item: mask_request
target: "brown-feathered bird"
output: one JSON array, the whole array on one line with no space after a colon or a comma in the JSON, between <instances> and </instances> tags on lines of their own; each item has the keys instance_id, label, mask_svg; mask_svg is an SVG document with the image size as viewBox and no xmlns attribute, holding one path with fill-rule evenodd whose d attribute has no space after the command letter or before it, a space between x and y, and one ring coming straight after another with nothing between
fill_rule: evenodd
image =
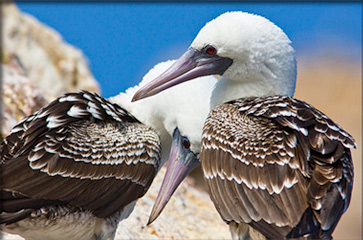
<instances>
[{"instance_id":1,"label":"brown-feathered bird","mask_svg":"<svg viewBox=\"0 0 363 240\"><path fill-rule=\"evenodd\" d=\"M160 162L160 141L156 132L151 128L142 124L124 109L91 92L81 91L79 92L66 94L22 121L12 129L11 134L1 143L1 219L2 229L8 232L19 233L26 238L67 239L112 239L119 221L130 214L137 199L145 194L157 172Z\"/></svg>"},{"instance_id":2,"label":"brown-feathered bird","mask_svg":"<svg viewBox=\"0 0 363 240\"><path fill-rule=\"evenodd\" d=\"M19 123L1 145L1 212L0 217L2 230L20 235L28 239L113 239L118 222L128 216L134 208L135 201L146 192L159 168L167 160L169 151L183 153L183 160L197 164L196 157L200 150L200 139L204 119L196 119L199 123L195 125L183 124L202 114L207 118L209 101L212 88L209 81L217 81L212 76L199 79L199 84L208 91L199 95L199 104L195 106L193 98L187 98L181 101L193 106L186 108L179 101L181 96L186 96L185 92L189 93L198 92L198 88L193 89L194 85L189 86L181 85L172 91L135 103L131 103L131 98L139 86L133 87L115 97L107 100L96 94L85 91L66 94ZM171 65L172 60L157 65L146 75L140 85L144 84ZM185 137L182 133L189 133ZM160 159L161 147L163 151ZM159 105L165 103L164 107Z\"/></svg>"},{"instance_id":3,"label":"brown-feathered bird","mask_svg":"<svg viewBox=\"0 0 363 240\"><path fill-rule=\"evenodd\" d=\"M186 53L170 68L135 94L134 100L141 99L158 93L170 87L199 76L218 74L222 76L215 85L211 98L211 111L204 125L201 140L201 163L210 196L221 217L230 227L233 238L246 239L252 238L252 230L246 226L246 222L268 239L278 239L307 237L313 239L330 239L338 221L349 205L353 182L353 165L349 148L355 147L354 139L340 127L325 115L307 103L292 98L295 89L296 75L296 64L293 49L288 38L281 29L268 20L260 16L241 12L229 12L222 15L208 23L202 28ZM162 199L154 204L160 209ZM179 177L175 174L166 176L172 179ZM163 194L164 199L171 197Z\"/></svg>"}]
</instances>

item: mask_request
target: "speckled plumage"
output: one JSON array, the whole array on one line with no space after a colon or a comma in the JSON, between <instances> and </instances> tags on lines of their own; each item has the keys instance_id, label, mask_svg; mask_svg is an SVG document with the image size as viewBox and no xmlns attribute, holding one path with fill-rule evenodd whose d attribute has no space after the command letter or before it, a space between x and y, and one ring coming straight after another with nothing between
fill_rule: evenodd
<instances>
[{"instance_id":1,"label":"speckled plumage","mask_svg":"<svg viewBox=\"0 0 363 240\"><path fill-rule=\"evenodd\" d=\"M353 165L349 149L355 147L354 139L340 127L322 113L310 105L301 101L284 96L265 97L238 99L218 106L212 110L205 124L202 139L202 152L201 157L202 167L211 198L222 218L227 222L248 223L268 238L277 239L288 237L300 237L306 233L311 232L310 238L329 238L341 216L349 206L353 181Z\"/></svg>"},{"instance_id":2,"label":"speckled plumage","mask_svg":"<svg viewBox=\"0 0 363 240\"><path fill-rule=\"evenodd\" d=\"M161 150L159 137L153 129L144 125L125 110L117 105L109 102L95 93L84 91L66 94L22 121L14 127L11 133L1 145L1 170L2 180L1 184L2 206L1 218L2 228L12 229L18 221L40 221L47 222L48 227L55 221L60 221L58 216L62 216L62 212L69 217L67 225L71 224L77 218L87 217L91 218L90 223L95 222L94 234L103 239L109 239L113 237L118 221L122 217L126 217L131 211L136 200L145 194L157 172L159 167ZM105 224L110 227L103 227L111 234L102 238L103 230L96 229ZM69 211L83 215L72 214L69 215ZM126 207L128 213L122 213ZM111 222L111 225L104 222Z\"/></svg>"}]
</instances>

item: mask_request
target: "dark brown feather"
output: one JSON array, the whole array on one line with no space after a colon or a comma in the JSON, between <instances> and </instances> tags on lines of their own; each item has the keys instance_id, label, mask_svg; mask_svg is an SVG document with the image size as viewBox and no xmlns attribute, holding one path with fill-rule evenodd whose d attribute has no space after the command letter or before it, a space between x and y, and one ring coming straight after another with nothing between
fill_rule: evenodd
<instances>
[{"instance_id":1,"label":"dark brown feather","mask_svg":"<svg viewBox=\"0 0 363 240\"><path fill-rule=\"evenodd\" d=\"M202 150L201 157L202 167L211 197L224 221L237 223L246 222L258 230L268 238L283 238L288 237L297 238L309 233L311 237L320 237L329 238L340 218L347 208L349 204L353 181L353 167L349 149L355 147L354 139L340 127L322 113L310 105L301 101L283 96L238 99L218 106L212 110L204 126L202 141Z\"/></svg>"},{"instance_id":2,"label":"dark brown feather","mask_svg":"<svg viewBox=\"0 0 363 240\"><path fill-rule=\"evenodd\" d=\"M151 183L159 166L160 154L160 141L155 131L144 125L122 108L109 102L95 93L82 91L66 94L19 123L1 145L1 170L2 180L0 185L2 190L21 193L21 197L8 200L7 205L10 209L12 204L20 212L22 203L35 203L31 206L25 204L23 209L36 209L53 204L69 204L74 207L91 210L97 217L107 217L144 195ZM7 215L7 219L20 219L27 214L19 214L12 218ZM1 216L5 220L6 208Z\"/></svg>"}]
</instances>

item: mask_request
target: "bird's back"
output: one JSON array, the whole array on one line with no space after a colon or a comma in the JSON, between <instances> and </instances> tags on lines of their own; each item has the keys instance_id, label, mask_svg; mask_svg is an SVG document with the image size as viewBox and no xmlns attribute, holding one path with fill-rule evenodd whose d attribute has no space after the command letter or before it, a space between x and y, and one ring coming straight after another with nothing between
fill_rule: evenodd
<instances>
[{"instance_id":1,"label":"bird's back","mask_svg":"<svg viewBox=\"0 0 363 240\"><path fill-rule=\"evenodd\" d=\"M352 137L331 120L315 108L301 101L284 96L267 97L238 99L218 106L212 110L205 124L202 139L202 152L201 157L202 167L207 183L211 197L222 218L227 222L248 223L268 238L297 238L309 233L311 238L322 238L329 239L341 216L349 205L353 181L353 166L349 149L356 146Z\"/></svg>"},{"instance_id":2,"label":"bird's back","mask_svg":"<svg viewBox=\"0 0 363 240\"><path fill-rule=\"evenodd\" d=\"M40 219L45 217L48 221L67 214L71 216L70 212L79 212L77 216L88 215L98 218L109 218L115 214L121 215L124 208L145 194L151 183L159 166L160 158L160 139L153 129L144 125L125 110L119 106L111 103L98 95L87 91L66 94L22 121L14 127L11 133L1 144L1 199L2 203L1 216L1 223L8 226L26 218Z\"/></svg>"}]
</instances>

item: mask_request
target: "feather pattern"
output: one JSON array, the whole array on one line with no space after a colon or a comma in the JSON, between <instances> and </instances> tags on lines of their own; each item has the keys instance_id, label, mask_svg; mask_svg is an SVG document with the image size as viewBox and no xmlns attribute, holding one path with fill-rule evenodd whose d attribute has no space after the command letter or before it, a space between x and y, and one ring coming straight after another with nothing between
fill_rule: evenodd
<instances>
[{"instance_id":1,"label":"feather pattern","mask_svg":"<svg viewBox=\"0 0 363 240\"><path fill-rule=\"evenodd\" d=\"M310 231L312 237L323 238L329 238L341 216L349 205L353 181L353 166L349 149L356 146L353 138L338 125L322 113L307 103L285 96L272 96L270 97L252 97L239 99L222 104L212 110L204 126L202 138L202 150L201 157L202 167L212 200L221 216L227 222L248 223L268 238L299 238Z\"/></svg>"},{"instance_id":2,"label":"feather pattern","mask_svg":"<svg viewBox=\"0 0 363 240\"><path fill-rule=\"evenodd\" d=\"M157 172L159 166L161 149L159 137L153 129L144 125L120 106L111 103L95 93L81 90L77 93L68 93L52 102L15 126L10 134L1 145L1 194L7 208L2 208L1 218L4 223L9 217L9 212L22 213L19 218L13 218L11 222L17 221L30 215L29 209L38 209L54 205L61 205L88 211L98 217L109 217L145 194ZM23 205L19 204L19 199L28 204Z\"/></svg>"}]
</instances>

